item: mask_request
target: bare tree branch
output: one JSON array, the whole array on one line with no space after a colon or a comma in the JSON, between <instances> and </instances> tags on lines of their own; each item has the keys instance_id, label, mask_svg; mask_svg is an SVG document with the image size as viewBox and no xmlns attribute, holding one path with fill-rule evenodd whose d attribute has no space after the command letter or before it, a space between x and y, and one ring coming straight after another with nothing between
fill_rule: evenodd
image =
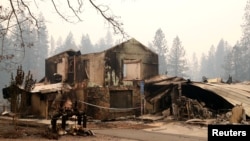
<instances>
[{"instance_id":1,"label":"bare tree branch","mask_svg":"<svg viewBox=\"0 0 250 141\"><path fill-rule=\"evenodd\" d=\"M9 26L11 15L12 17L13 12L12 10L8 18L9 19L7 23L7 28L5 32L1 32L3 35L2 43L1 50L1 57L3 57L3 53L4 45L5 35L6 35L8 30L10 26ZM1 58L0 61L2 60ZM3 31L3 30L2 29L2 31Z\"/></svg>"},{"instance_id":2,"label":"bare tree branch","mask_svg":"<svg viewBox=\"0 0 250 141\"><path fill-rule=\"evenodd\" d=\"M55 4L54 0L51 0L52 4L53 4L54 8L59 16L65 20L66 21L70 23L74 23L70 21L64 16L63 17L63 13L62 15L61 13L57 8L56 4Z\"/></svg>"},{"instance_id":3,"label":"bare tree branch","mask_svg":"<svg viewBox=\"0 0 250 141\"><path fill-rule=\"evenodd\" d=\"M6 32L7 34L8 29L12 26L9 26L11 17L12 17L13 11L11 11L11 12L8 19Z\"/></svg>"},{"instance_id":4,"label":"bare tree branch","mask_svg":"<svg viewBox=\"0 0 250 141\"><path fill-rule=\"evenodd\" d=\"M13 13L13 11L11 15L10 13L10 16L9 16L6 28L4 28L0 29L0 31L6 31L6 32L10 30L10 28L14 27L18 25L17 23L12 25L9 25L11 16ZM19 21L20 24L28 20L29 19L24 19L23 21Z\"/></svg>"},{"instance_id":5,"label":"bare tree branch","mask_svg":"<svg viewBox=\"0 0 250 141\"><path fill-rule=\"evenodd\" d=\"M34 21L35 19L36 24L35 24L38 28L38 22L36 18L35 18L31 12L29 7L22 1L24 0L21 0L21 2L25 7L25 9L26 7L28 11L30 16L31 16Z\"/></svg>"},{"instance_id":6,"label":"bare tree branch","mask_svg":"<svg viewBox=\"0 0 250 141\"><path fill-rule=\"evenodd\" d=\"M80 17L78 15L75 10L71 5L69 0L67 0L69 8L71 9L74 14L78 19L80 21L82 21ZM80 5L79 7L81 7Z\"/></svg>"},{"instance_id":7,"label":"bare tree branch","mask_svg":"<svg viewBox=\"0 0 250 141\"><path fill-rule=\"evenodd\" d=\"M37 4L36 0L34 0L34 3L36 7L38 7Z\"/></svg>"},{"instance_id":8,"label":"bare tree branch","mask_svg":"<svg viewBox=\"0 0 250 141\"><path fill-rule=\"evenodd\" d=\"M81 7L82 9L83 4L82 0L78 0L78 6L79 4L78 11L81 12Z\"/></svg>"},{"instance_id":9,"label":"bare tree branch","mask_svg":"<svg viewBox=\"0 0 250 141\"><path fill-rule=\"evenodd\" d=\"M0 58L0 62L3 62L3 59L9 58L13 57L13 56L3 51L7 50L10 46L5 44L9 41L8 40L7 36L15 35L16 36L21 39L16 43L13 43L15 48L21 47L24 55L25 51L24 47L26 47L23 37L25 32L24 31L23 23L27 21L31 22L30 26L36 27L38 31L39 29L39 22L37 16L33 12L35 11L32 11L30 3L34 3L35 6L38 7L37 2L36 0L9 0L9 4L8 2L6 8L5 5L0 5L0 37L2 41L0 45L1 47ZM115 34L119 34L123 35L123 37L127 36L127 35L122 27L123 23L119 21L119 17L116 16L109 12L111 11L109 7L105 5L97 5L95 1L93 0L89 0L90 5L94 7L93 8L97 10L108 24L112 27ZM72 3L74 2L69 0L63 2L67 4L69 12L73 15L73 17L77 19L77 21L72 21L71 17L69 17L68 13L64 14L60 9L60 7L55 3L59 1L51 0L53 7L58 15L65 21L69 23L74 23L78 22L82 20L80 15L84 12L81 11L85 1L83 0L79 0L73 1L76 3ZM17 27L17 32L15 28L15 30L10 30L14 27ZM0 64L3 65L4 63ZM5 1L4 4L6 4ZM39 0L42 1L44 0Z\"/></svg>"},{"instance_id":10,"label":"bare tree branch","mask_svg":"<svg viewBox=\"0 0 250 141\"><path fill-rule=\"evenodd\" d=\"M109 22L113 27L114 31L116 34L121 33L123 35L125 35L125 33L122 27L120 27L124 24L119 22L114 18L118 18L114 16L108 16L105 12L110 9L106 6L104 6L108 9L104 10L99 7L101 6L97 6L92 0L89 0L89 1L94 8L98 11L99 11L103 18L107 20L107 22Z\"/></svg>"},{"instance_id":11,"label":"bare tree branch","mask_svg":"<svg viewBox=\"0 0 250 141\"><path fill-rule=\"evenodd\" d=\"M10 4L12 8L12 12L14 13L16 21L17 21L17 24L19 28L19 30L21 34L20 35L22 43L21 42L21 47L24 47L23 37L22 34L22 30L19 20L17 16L16 11L13 5L12 0L8 0L10 1Z\"/></svg>"}]
</instances>

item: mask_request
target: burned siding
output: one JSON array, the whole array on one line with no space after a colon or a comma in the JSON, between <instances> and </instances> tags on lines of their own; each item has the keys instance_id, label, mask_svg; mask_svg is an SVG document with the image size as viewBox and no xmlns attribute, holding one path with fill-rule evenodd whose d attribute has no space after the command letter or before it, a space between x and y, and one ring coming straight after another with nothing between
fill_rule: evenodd
<instances>
[{"instance_id":1,"label":"burned siding","mask_svg":"<svg viewBox=\"0 0 250 141\"><path fill-rule=\"evenodd\" d=\"M33 115L36 115L44 118L46 117L46 113L45 112L46 108L44 104L45 101L41 101L40 98L40 94L33 94L32 97L31 101L32 109L31 108Z\"/></svg>"},{"instance_id":2,"label":"burned siding","mask_svg":"<svg viewBox=\"0 0 250 141\"><path fill-rule=\"evenodd\" d=\"M109 90L109 98L110 108L109 112L110 114L109 118L115 118L123 116L140 115L141 105L141 96L139 88L136 86L122 86L118 87L114 86L116 87L110 87Z\"/></svg>"},{"instance_id":3,"label":"burned siding","mask_svg":"<svg viewBox=\"0 0 250 141\"><path fill-rule=\"evenodd\" d=\"M62 54L64 55L54 56L50 58L46 59L46 68L45 66L46 70L45 73L47 80L51 83L57 83L59 81L61 82L66 80L67 78L66 73L67 75L68 63L68 58L67 60L68 56L66 54ZM61 76L61 80L56 78L59 76Z\"/></svg>"},{"instance_id":4,"label":"burned siding","mask_svg":"<svg viewBox=\"0 0 250 141\"><path fill-rule=\"evenodd\" d=\"M76 62L75 58L77 57L75 56L70 56L69 55L68 60L67 62L69 63L65 64L65 65L67 69L67 71L65 71L65 73L67 77L67 81L69 84L73 84L74 83L76 79L75 72L76 68L74 67L76 67L76 63L74 62Z\"/></svg>"},{"instance_id":5,"label":"burned siding","mask_svg":"<svg viewBox=\"0 0 250 141\"><path fill-rule=\"evenodd\" d=\"M107 53L106 51L105 58L105 67L104 78L105 80L104 85L107 86L118 85L122 85L122 77L120 65L121 63L119 59L118 59L116 55L117 55L117 53L113 51L108 51Z\"/></svg>"},{"instance_id":6,"label":"burned siding","mask_svg":"<svg viewBox=\"0 0 250 141\"><path fill-rule=\"evenodd\" d=\"M54 62L56 61L51 61L51 59L46 59L45 62L45 75L47 80L52 83L56 83L57 81L54 76L54 75L57 71L57 63Z\"/></svg>"},{"instance_id":7,"label":"burned siding","mask_svg":"<svg viewBox=\"0 0 250 141\"><path fill-rule=\"evenodd\" d=\"M75 79L76 83L80 83L85 81L89 79L89 59L81 59L81 57L77 57L76 59L75 57L75 70L76 76L75 74L76 78Z\"/></svg>"},{"instance_id":8,"label":"burned siding","mask_svg":"<svg viewBox=\"0 0 250 141\"><path fill-rule=\"evenodd\" d=\"M88 88L87 89L87 94L86 101L92 105L86 103L86 107L87 111L86 110L87 115L92 117L95 119L107 120L114 119L118 117L125 116L134 115L140 113L140 100L141 96L138 90L134 87L114 87L110 88L104 87L90 87Z\"/></svg>"},{"instance_id":9,"label":"burned siding","mask_svg":"<svg viewBox=\"0 0 250 141\"><path fill-rule=\"evenodd\" d=\"M89 103L93 104L92 106L88 105L87 108L87 114L92 116L98 119L108 119L117 117L121 116L134 115L140 113L141 97L138 85L139 81L144 79L158 74L158 55L148 49L143 45L139 42L133 39L127 41L102 52L98 53L88 54L81 56L81 60L88 60L89 66L87 72L89 72L89 77L87 91L87 96L85 100Z\"/></svg>"},{"instance_id":10,"label":"burned siding","mask_svg":"<svg viewBox=\"0 0 250 141\"><path fill-rule=\"evenodd\" d=\"M86 76L88 79L88 85L91 86L103 86L104 84L104 62L104 54L102 51L101 53L97 53L82 55L81 58L81 62L85 64L85 66L83 66L84 70L82 71L84 71L83 75L87 75Z\"/></svg>"},{"instance_id":11,"label":"burned siding","mask_svg":"<svg viewBox=\"0 0 250 141\"><path fill-rule=\"evenodd\" d=\"M47 79L50 83L67 82L70 84L74 83L75 77L76 79L75 72L75 68L76 64L75 57L80 55L81 53L78 51L69 50L51 57L46 59L45 62L46 66L45 67L45 75ZM61 76L61 79L58 79L58 76Z\"/></svg>"},{"instance_id":12,"label":"burned siding","mask_svg":"<svg viewBox=\"0 0 250 141\"><path fill-rule=\"evenodd\" d=\"M86 99L87 103L91 103L91 105L87 104L86 105L86 114L89 116L94 118L95 119L107 119L107 118L109 115L109 110L108 110L110 106L109 101L108 89L103 87L91 87L87 88L87 95Z\"/></svg>"},{"instance_id":13,"label":"burned siding","mask_svg":"<svg viewBox=\"0 0 250 141\"><path fill-rule=\"evenodd\" d=\"M114 90L116 91L112 90L114 91L110 91L110 107L121 108L132 108L133 96L133 91L131 90Z\"/></svg>"},{"instance_id":14,"label":"burned siding","mask_svg":"<svg viewBox=\"0 0 250 141\"><path fill-rule=\"evenodd\" d=\"M114 85L128 85L126 84L132 85L132 81L135 80L142 80L158 74L158 55L148 49L143 45L139 42L134 39L132 39L120 44L106 51L105 59L106 63L105 64L105 68L107 68L105 71L105 81L107 84Z\"/></svg>"},{"instance_id":15,"label":"burned siding","mask_svg":"<svg viewBox=\"0 0 250 141\"><path fill-rule=\"evenodd\" d=\"M96 85L101 86L112 86L129 85L133 85L133 80L142 80L158 74L158 55L156 54L134 39L132 39L99 53L87 54L79 56L78 52L71 50L62 53L46 59L46 76L48 80L52 83L60 82L60 79L54 75L61 75L61 82L66 82L70 84L79 83L83 81L88 80L88 85L92 86Z\"/></svg>"}]
</instances>

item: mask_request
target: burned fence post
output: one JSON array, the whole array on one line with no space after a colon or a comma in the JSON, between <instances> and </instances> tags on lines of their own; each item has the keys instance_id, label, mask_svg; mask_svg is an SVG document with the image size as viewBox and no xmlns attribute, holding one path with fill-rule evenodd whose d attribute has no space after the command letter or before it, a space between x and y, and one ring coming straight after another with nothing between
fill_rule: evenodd
<instances>
[{"instance_id":1,"label":"burned fence post","mask_svg":"<svg viewBox=\"0 0 250 141\"><path fill-rule=\"evenodd\" d=\"M145 86L144 82L145 84L144 80L141 80L140 82L140 86L141 100L141 115L145 114L144 113L145 105L145 101L144 98L145 100L144 89L144 84Z\"/></svg>"},{"instance_id":2,"label":"burned fence post","mask_svg":"<svg viewBox=\"0 0 250 141\"><path fill-rule=\"evenodd\" d=\"M179 96L178 92L178 88L176 85L172 87L171 96L172 113L174 117L174 119L177 119L178 121L179 117L179 113L178 100Z\"/></svg>"}]
</instances>

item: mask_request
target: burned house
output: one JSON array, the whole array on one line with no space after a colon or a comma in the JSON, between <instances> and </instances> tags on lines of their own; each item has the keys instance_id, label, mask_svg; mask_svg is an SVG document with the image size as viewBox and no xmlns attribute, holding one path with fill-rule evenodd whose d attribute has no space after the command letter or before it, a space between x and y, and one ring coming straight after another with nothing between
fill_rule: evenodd
<instances>
[{"instance_id":1,"label":"burned house","mask_svg":"<svg viewBox=\"0 0 250 141\"><path fill-rule=\"evenodd\" d=\"M35 102L37 107L43 106L39 108L36 108L42 116L48 118L53 111L52 104L59 103L57 94L62 96L71 99L72 103L75 103L80 110L85 111L87 115L97 119L107 119L114 118L118 116L133 115L140 111L141 95L138 83L142 80L158 75L158 55L150 50L145 46L133 38L101 52L86 54L82 54L78 51L70 50L61 53L48 58L45 61L45 78L43 83L36 86L32 92L37 95L36 98L40 102ZM61 84L66 84L71 87L65 91ZM43 105L40 104L42 101Z\"/></svg>"},{"instance_id":2,"label":"burned house","mask_svg":"<svg viewBox=\"0 0 250 141\"><path fill-rule=\"evenodd\" d=\"M249 84L237 83L223 83L219 78L212 81L202 82L195 82L179 77L172 77L165 75L158 75L158 55L150 50L138 41L133 38L101 52L86 54L82 54L78 51L68 50L48 58L45 61L45 76L43 80L36 84L28 94L28 100L24 100L30 105L28 114L34 114L40 117L49 118L60 108L76 108L86 113L87 115L96 119L111 119L122 116L139 115L142 111L145 113L161 113L168 110L169 114L173 115L178 119L205 118L209 118L216 117L220 112L224 114L232 109L236 105L241 105L244 109L247 116L250 117L250 100L250 90Z\"/></svg>"}]
</instances>

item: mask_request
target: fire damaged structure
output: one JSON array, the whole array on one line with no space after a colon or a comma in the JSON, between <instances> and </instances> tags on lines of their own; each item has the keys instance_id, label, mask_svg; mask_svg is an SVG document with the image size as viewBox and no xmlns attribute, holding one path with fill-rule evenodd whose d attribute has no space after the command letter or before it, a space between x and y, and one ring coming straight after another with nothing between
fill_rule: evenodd
<instances>
[{"instance_id":1,"label":"fire damaged structure","mask_svg":"<svg viewBox=\"0 0 250 141\"><path fill-rule=\"evenodd\" d=\"M152 51L135 39L133 38L101 52L86 54L81 54L81 51L68 50L48 58L45 61L45 78L37 83L28 91L22 89L22 95L26 92L26 98L22 103L27 105L25 107L27 115L34 115L41 118L52 119L55 127L56 120L67 112L66 120L72 115L79 116L79 120L84 115L97 119L106 120L124 116L147 114L158 114L173 115L177 120L198 118L201 119L217 117L219 115L225 115L236 106L240 105L239 110L244 109L239 113L244 113L248 118L250 115L250 88L248 83L232 83L232 77L230 77L230 83L225 83L220 79L208 80L200 82L194 82L190 80L175 76L159 75L158 70L158 54ZM237 117L235 121L239 121L244 117ZM9 92L3 92L3 94L9 97Z\"/></svg>"},{"instance_id":2,"label":"fire damaged structure","mask_svg":"<svg viewBox=\"0 0 250 141\"><path fill-rule=\"evenodd\" d=\"M169 111L168 115L173 115L175 119L179 120L186 119L190 119L197 118L201 119L216 118L220 115L225 115L229 112L231 112L234 107L238 106L242 107L240 113L246 117L250 118L250 88L248 83L231 83L231 84L220 82L213 82L209 83L199 82L193 82L180 77L172 77L164 75L158 75L146 80L145 81L145 98L148 103L147 109L149 113L162 113L167 110ZM237 122L240 122L245 117L240 117ZM230 119L234 116L229 116Z\"/></svg>"},{"instance_id":3,"label":"fire damaged structure","mask_svg":"<svg viewBox=\"0 0 250 141\"><path fill-rule=\"evenodd\" d=\"M50 118L63 106L66 101L71 101L72 105L77 102L76 108L80 111L84 111L85 114L96 119L110 119L122 116L134 115L140 113L141 95L138 83L142 80L158 75L158 55L133 38L101 52L88 54L83 54L79 51L69 50L50 57L45 60L45 75L44 79L35 85L31 92L34 96L32 100L33 113L35 113L41 117Z\"/></svg>"}]
</instances>

